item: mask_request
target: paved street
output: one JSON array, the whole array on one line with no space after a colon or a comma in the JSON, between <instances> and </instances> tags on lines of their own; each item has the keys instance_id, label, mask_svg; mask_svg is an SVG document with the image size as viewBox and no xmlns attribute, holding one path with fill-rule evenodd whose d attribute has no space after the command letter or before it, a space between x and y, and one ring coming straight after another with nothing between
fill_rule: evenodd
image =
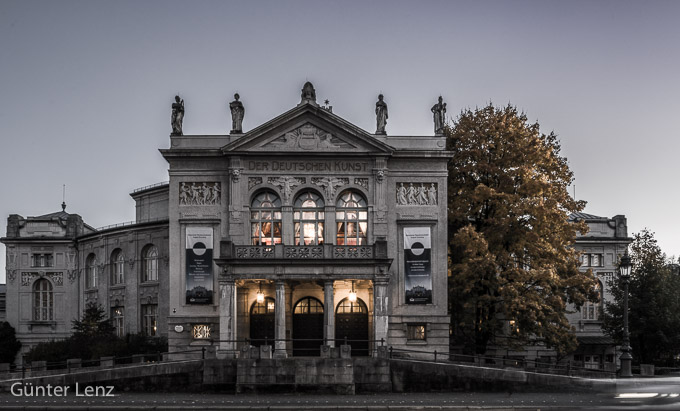
<instances>
[{"instance_id":1,"label":"paved street","mask_svg":"<svg viewBox=\"0 0 680 411\"><path fill-rule=\"evenodd\" d=\"M207 410L216 409L239 410L405 410L427 410L496 409L549 410L595 409L604 410L637 409L680 409L680 402L676 402L676 398L633 400L623 400L615 398L615 394L534 393L418 393L343 396L333 395L300 395L296 394L242 395L207 393L142 393L120 392L111 397L97 398L77 397L73 395L66 397L15 397L6 393L0 395L0 409L25 409L29 410L66 408L76 410L93 409L150 409L165 410L196 409Z\"/></svg>"}]
</instances>

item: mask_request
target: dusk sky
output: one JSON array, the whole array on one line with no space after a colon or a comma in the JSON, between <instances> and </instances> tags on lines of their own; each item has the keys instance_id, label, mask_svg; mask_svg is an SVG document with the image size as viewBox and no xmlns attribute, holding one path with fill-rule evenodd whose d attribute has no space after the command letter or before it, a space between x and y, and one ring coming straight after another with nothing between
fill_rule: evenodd
<instances>
[{"instance_id":1,"label":"dusk sky","mask_svg":"<svg viewBox=\"0 0 680 411\"><path fill-rule=\"evenodd\" d=\"M0 202L0 235L5 236L7 215L35 216L60 210L63 183L66 187L67 212L80 214L94 228L135 219L135 207L129 193L136 188L168 180L167 164L157 149L170 147L170 107L176 92L185 100L184 134L227 134L232 124L227 104L238 91L245 106L245 132L297 105L304 81L313 81L319 102L329 98L334 113L372 133L375 129L375 101L382 92L389 107L388 135L431 135L433 129L431 109L440 93L447 104L450 122L466 107L513 103L545 132L556 131L575 177L576 198L589 202L584 212L601 216L627 215L630 235L646 227L655 232L664 253L680 256L680 220L674 220L680 200L677 178L680 174L680 2L674 1L464 1L357 2L291 1L0 1L0 172L4 182ZM0 247L0 282L4 282L5 247Z\"/></svg>"}]
</instances>

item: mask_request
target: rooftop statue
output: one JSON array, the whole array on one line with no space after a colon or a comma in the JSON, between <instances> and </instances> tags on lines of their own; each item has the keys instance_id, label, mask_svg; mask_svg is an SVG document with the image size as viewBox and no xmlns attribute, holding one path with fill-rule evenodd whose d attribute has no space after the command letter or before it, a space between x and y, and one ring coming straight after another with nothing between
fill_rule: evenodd
<instances>
[{"instance_id":1,"label":"rooftop statue","mask_svg":"<svg viewBox=\"0 0 680 411\"><path fill-rule=\"evenodd\" d=\"M242 133L242 123L244 116L245 110L243 104L239 100L240 96L237 92L234 96L234 100L229 105L232 117L232 129L230 133Z\"/></svg>"},{"instance_id":2,"label":"rooftop statue","mask_svg":"<svg viewBox=\"0 0 680 411\"><path fill-rule=\"evenodd\" d=\"M377 125L377 129L375 134L386 134L385 129L388 117L388 113L387 104L383 101L384 95L380 94L376 103L376 109L375 109Z\"/></svg>"},{"instance_id":3,"label":"rooftop statue","mask_svg":"<svg viewBox=\"0 0 680 411\"><path fill-rule=\"evenodd\" d=\"M171 135L183 135L182 127L183 123L183 119L185 111L184 104L184 100L177 95L175 98L175 103L172 103L172 107L171 120L172 131Z\"/></svg>"},{"instance_id":4,"label":"rooftop statue","mask_svg":"<svg viewBox=\"0 0 680 411\"><path fill-rule=\"evenodd\" d=\"M446 103L443 103L443 99L442 96L439 96L438 103L434 105L431 109L434 119L434 127L435 135L442 134L445 123Z\"/></svg>"},{"instance_id":5,"label":"rooftop statue","mask_svg":"<svg viewBox=\"0 0 680 411\"><path fill-rule=\"evenodd\" d=\"M311 82L307 81L304 85L301 91L301 104L305 102L308 102L316 104L316 95L314 87Z\"/></svg>"}]
</instances>

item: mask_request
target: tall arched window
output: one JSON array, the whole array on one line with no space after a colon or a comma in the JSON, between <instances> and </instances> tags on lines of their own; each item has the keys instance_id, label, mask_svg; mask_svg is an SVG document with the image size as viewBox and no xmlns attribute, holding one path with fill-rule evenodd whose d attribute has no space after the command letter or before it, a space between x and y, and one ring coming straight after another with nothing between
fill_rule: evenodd
<instances>
[{"instance_id":1,"label":"tall arched window","mask_svg":"<svg viewBox=\"0 0 680 411\"><path fill-rule=\"evenodd\" d=\"M33 318L37 321L52 321L54 318L53 308L54 304L53 293L53 289L52 285L48 280L43 278L36 281L33 286L34 300L34 313Z\"/></svg>"},{"instance_id":2,"label":"tall arched window","mask_svg":"<svg viewBox=\"0 0 680 411\"><path fill-rule=\"evenodd\" d=\"M147 245L144 249L142 253L143 265L143 282L152 281L158 281L158 250L156 246L152 245Z\"/></svg>"},{"instance_id":3,"label":"tall arched window","mask_svg":"<svg viewBox=\"0 0 680 411\"><path fill-rule=\"evenodd\" d=\"M98 279L97 262L95 254L91 252L88 256L86 260L86 288L93 288L97 287L98 283Z\"/></svg>"},{"instance_id":4,"label":"tall arched window","mask_svg":"<svg viewBox=\"0 0 680 411\"><path fill-rule=\"evenodd\" d=\"M273 245L282 243L281 204L280 198L274 193L270 191L264 191L257 195L253 200L251 204L251 239L252 245Z\"/></svg>"},{"instance_id":5,"label":"tall arched window","mask_svg":"<svg viewBox=\"0 0 680 411\"><path fill-rule=\"evenodd\" d=\"M111 285L124 284L124 277L125 259L121 249L117 249L112 252L111 258Z\"/></svg>"},{"instance_id":6,"label":"tall arched window","mask_svg":"<svg viewBox=\"0 0 680 411\"><path fill-rule=\"evenodd\" d=\"M294 204L294 218L295 240L295 245L319 245L324 243L324 203L322 198L314 192L304 192L297 197Z\"/></svg>"},{"instance_id":7,"label":"tall arched window","mask_svg":"<svg viewBox=\"0 0 680 411\"><path fill-rule=\"evenodd\" d=\"M602 286L599 280L596 283L595 290L598 296L598 301L594 302L586 301L581 309L582 313L582 319L587 320L598 320L599 314L602 298Z\"/></svg>"},{"instance_id":8,"label":"tall arched window","mask_svg":"<svg viewBox=\"0 0 680 411\"><path fill-rule=\"evenodd\" d=\"M336 204L337 245L367 245L368 212L367 202L361 194L355 191L345 191L339 198Z\"/></svg>"}]
</instances>

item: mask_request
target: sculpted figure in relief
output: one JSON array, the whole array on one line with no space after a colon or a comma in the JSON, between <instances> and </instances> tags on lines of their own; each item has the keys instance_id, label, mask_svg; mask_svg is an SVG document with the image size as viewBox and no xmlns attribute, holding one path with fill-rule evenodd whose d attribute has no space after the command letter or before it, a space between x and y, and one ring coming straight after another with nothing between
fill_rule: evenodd
<instances>
[{"instance_id":1,"label":"sculpted figure in relief","mask_svg":"<svg viewBox=\"0 0 680 411\"><path fill-rule=\"evenodd\" d=\"M434 105L431 109L432 113L433 113L435 134L441 134L444 127L445 123L446 103L443 103L442 95L438 97L438 103Z\"/></svg>"},{"instance_id":2,"label":"sculpted figure in relief","mask_svg":"<svg viewBox=\"0 0 680 411\"><path fill-rule=\"evenodd\" d=\"M237 92L234 96L234 100L229 105L232 117L232 128L231 133L242 133L242 123L244 116L245 110L243 104L239 100L240 96Z\"/></svg>"},{"instance_id":3,"label":"sculpted figure in relief","mask_svg":"<svg viewBox=\"0 0 680 411\"><path fill-rule=\"evenodd\" d=\"M436 188L434 183L430 183L432 184L428 190L428 204L431 205L437 205L437 193Z\"/></svg>"},{"instance_id":4,"label":"sculpted figure in relief","mask_svg":"<svg viewBox=\"0 0 680 411\"><path fill-rule=\"evenodd\" d=\"M413 205L417 204L417 195L416 190L412 183L410 183L408 187L406 192L407 200L407 204L412 205Z\"/></svg>"},{"instance_id":5,"label":"sculpted figure in relief","mask_svg":"<svg viewBox=\"0 0 680 411\"><path fill-rule=\"evenodd\" d=\"M324 177L319 180L316 184L324 188L327 198L331 202L333 198L335 193L336 188L343 185L344 181L338 178L334 177Z\"/></svg>"},{"instance_id":6,"label":"sculpted figure in relief","mask_svg":"<svg viewBox=\"0 0 680 411\"><path fill-rule=\"evenodd\" d=\"M397 189L397 204L400 205L407 205L406 188L405 188L403 183L400 183L400 185Z\"/></svg>"},{"instance_id":7,"label":"sculpted figure in relief","mask_svg":"<svg viewBox=\"0 0 680 411\"><path fill-rule=\"evenodd\" d=\"M376 107L375 111L376 115L377 127L376 134L386 134L385 129L388 117L388 113L387 104L383 100L384 97L381 93L378 97L378 102L376 102Z\"/></svg>"},{"instance_id":8,"label":"sculpted figure in relief","mask_svg":"<svg viewBox=\"0 0 680 411\"><path fill-rule=\"evenodd\" d=\"M171 122L172 130L172 135L183 135L182 127L183 123L183 119L185 110L184 105L184 100L177 95L175 98L175 103L172 104Z\"/></svg>"},{"instance_id":9,"label":"sculpted figure in relief","mask_svg":"<svg viewBox=\"0 0 680 411\"><path fill-rule=\"evenodd\" d=\"M424 185L425 184L421 184L420 187L417 188L417 192L418 198L417 198L419 206L420 205L428 205L427 190Z\"/></svg>"},{"instance_id":10,"label":"sculpted figure in relief","mask_svg":"<svg viewBox=\"0 0 680 411\"><path fill-rule=\"evenodd\" d=\"M291 177L280 177L274 180L270 180L270 183L280 188L283 196L283 200L287 202L291 195L294 188L300 184L295 178Z\"/></svg>"}]
</instances>

